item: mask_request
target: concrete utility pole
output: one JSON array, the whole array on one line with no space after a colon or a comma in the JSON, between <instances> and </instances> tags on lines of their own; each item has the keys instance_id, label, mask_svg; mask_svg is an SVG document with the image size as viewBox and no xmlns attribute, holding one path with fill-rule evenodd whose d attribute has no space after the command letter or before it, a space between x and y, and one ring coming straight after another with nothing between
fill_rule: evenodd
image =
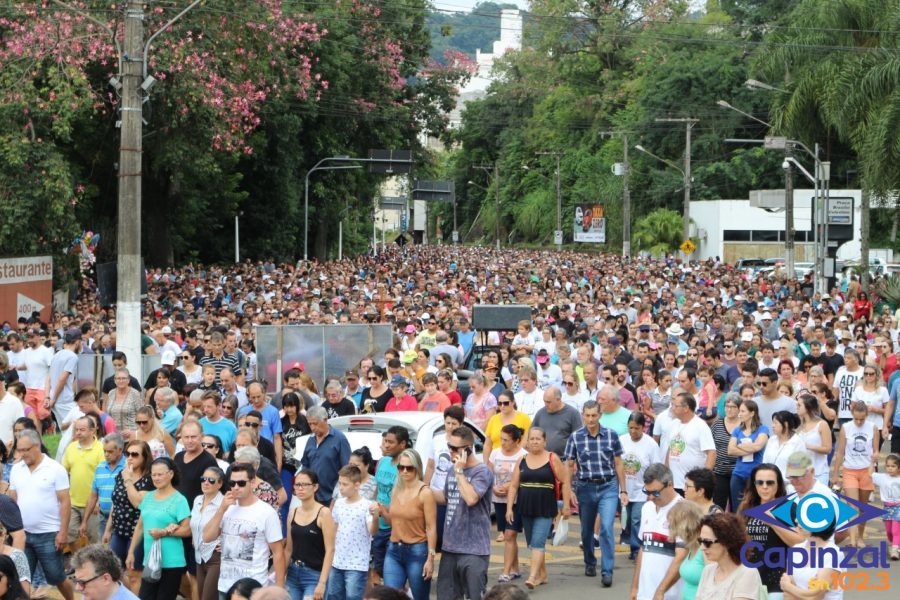
<instances>
[{"instance_id":1,"label":"concrete utility pole","mask_svg":"<svg viewBox=\"0 0 900 600\"><path fill-rule=\"evenodd\" d=\"M628 132L620 131L606 131L601 133L601 137L621 135L623 142L623 205L623 257L631 257L631 207L629 181L630 177L629 149L628 142Z\"/></svg>"},{"instance_id":2,"label":"concrete utility pole","mask_svg":"<svg viewBox=\"0 0 900 600\"><path fill-rule=\"evenodd\" d=\"M683 218L683 239L687 241L690 237L690 210L691 188L691 133L692 127L700 120L693 118L658 118L654 121L660 123L666 122L669 123L684 123L686 132L686 141L684 161L684 195ZM689 258L686 254L685 258Z\"/></svg>"},{"instance_id":3,"label":"concrete utility pole","mask_svg":"<svg viewBox=\"0 0 900 600\"><path fill-rule=\"evenodd\" d=\"M788 143L785 147L785 159L784 163L785 173L785 261L786 275L789 281L793 281L795 276L794 221L793 167L790 159L793 154L793 150L792 145ZM815 203L817 199L815 197L813 201Z\"/></svg>"},{"instance_id":4,"label":"concrete utility pole","mask_svg":"<svg viewBox=\"0 0 900 600\"><path fill-rule=\"evenodd\" d=\"M142 115L143 51L144 21L143 2L139 0L128 0L124 16L124 49L121 58L121 135L119 165L117 277L117 350L125 352L131 372L140 380L142 376L141 351L141 305L140 301L141 283L141 215L142 193Z\"/></svg>"}]
</instances>

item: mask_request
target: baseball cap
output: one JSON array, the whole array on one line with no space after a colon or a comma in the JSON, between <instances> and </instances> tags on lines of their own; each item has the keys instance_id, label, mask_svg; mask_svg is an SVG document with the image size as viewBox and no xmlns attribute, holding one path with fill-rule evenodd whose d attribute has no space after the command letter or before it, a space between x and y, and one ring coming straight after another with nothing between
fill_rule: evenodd
<instances>
[{"instance_id":1,"label":"baseball cap","mask_svg":"<svg viewBox=\"0 0 900 600\"><path fill-rule=\"evenodd\" d=\"M536 360L539 364L543 364L547 363L550 359L549 352L545 349L543 349L538 352Z\"/></svg>"},{"instance_id":2,"label":"baseball cap","mask_svg":"<svg viewBox=\"0 0 900 600\"><path fill-rule=\"evenodd\" d=\"M791 454L788 459L785 471L786 477L799 477L805 475L808 470L812 467L812 462L810 457L807 453L798 451Z\"/></svg>"},{"instance_id":3,"label":"baseball cap","mask_svg":"<svg viewBox=\"0 0 900 600\"><path fill-rule=\"evenodd\" d=\"M400 386L408 387L408 382L406 378L399 374L393 376L388 387L393 388Z\"/></svg>"},{"instance_id":4,"label":"baseball cap","mask_svg":"<svg viewBox=\"0 0 900 600\"><path fill-rule=\"evenodd\" d=\"M65 332L64 341L66 344L73 343L82 339L82 331L78 328L70 328Z\"/></svg>"},{"instance_id":5,"label":"baseball cap","mask_svg":"<svg viewBox=\"0 0 900 600\"><path fill-rule=\"evenodd\" d=\"M745 331L741 333L741 341L744 342L748 342L752 341L753 337L753 333L749 331Z\"/></svg>"},{"instance_id":6,"label":"baseball cap","mask_svg":"<svg viewBox=\"0 0 900 600\"><path fill-rule=\"evenodd\" d=\"M354 378L358 379L359 378L359 374L357 370L355 369L347 369L344 374L345 378Z\"/></svg>"},{"instance_id":7,"label":"baseball cap","mask_svg":"<svg viewBox=\"0 0 900 600\"><path fill-rule=\"evenodd\" d=\"M289 366L290 369L297 369L301 371L301 372L305 371L305 366L304 362L300 361L296 361Z\"/></svg>"},{"instance_id":8,"label":"baseball cap","mask_svg":"<svg viewBox=\"0 0 900 600\"><path fill-rule=\"evenodd\" d=\"M418 356L415 350L410 349L403 352L401 360L403 363L408 364L415 362Z\"/></svg>"},{"instance_id":9,"label":"baseball cap","mask_svg":"<svg viewBox=\"0 0 900 600\"><path fill-rule=\"evenodd\" d=\"M175 355L172 351L162 352L161 361L161 365L174 365L175 361Z\"/></svg>"},{"instance_id":10,"label":"baseball cap","mask_svg":"<svg viewBox=\"0 0 900 600\"><path fill-rule=\"evenodd\" d=\"M170 335L172 334L172 330L170 326L166 325L161 328L161 330L162 334L166 335Z\"/></svg>"},{"instance_id":11,"label":"baseball cap","mask_svg":"<svg viewBox=\"0 0 900 600\"><path fill-rule=\"evenodd\" d=\"M404 328L405 333L415 333L416 329L415 325L411 324L409 324Z\"/></svg>"}]
</instances>

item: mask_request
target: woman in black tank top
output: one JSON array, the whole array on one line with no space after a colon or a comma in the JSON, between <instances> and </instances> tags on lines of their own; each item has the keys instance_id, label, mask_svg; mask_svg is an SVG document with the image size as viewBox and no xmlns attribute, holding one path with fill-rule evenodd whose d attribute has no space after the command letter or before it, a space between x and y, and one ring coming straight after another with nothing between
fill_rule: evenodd
<instances>
[{"instance_id":1,"label":"woman in black tank top","mask_svg":"<svg viewBox=\"0 0 900 600\"><path fill-rule=\"evenodd\" d=\"M334 553L334 544L336 527L329 508L315 501L315 494L318 488L318 478L315 472L305 469L297 472L294 479L293 492L300 501L300 505L289 512L286 552L289 560L285 584L293 600L301 600L308 598L323 600Z\"/></svg>"}]
</instances>

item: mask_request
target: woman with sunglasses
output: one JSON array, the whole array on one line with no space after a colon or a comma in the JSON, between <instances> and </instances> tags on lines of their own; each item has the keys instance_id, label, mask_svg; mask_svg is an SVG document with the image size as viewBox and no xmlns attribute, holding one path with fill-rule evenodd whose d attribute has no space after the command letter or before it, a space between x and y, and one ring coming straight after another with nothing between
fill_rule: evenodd
<instances>
[{"instance_id":1,"label":"woman with sunglasses","mask_svg":"<svg viewBox=\"0 0 900 600\"><path fill-rule=\"evenodd\" d=\"M221 439L217 435L209 434L204 434L201 443L203 450L207 452L215 458L218 466L224 473L229 468L229 463L222 458L223 455Z\"/></svg>"},{"instance_id":2,"label":"woman with sunglasses","mask_svg":"<svg viewBox=\"0 0 900 600\"><path fill-rule=\"evenodd\" d=\"M361 401L362 411L366 413L383 412L388 402L393 398L393 394L385 383L385 370L378 365L374 365L368 370L367 379L369 386L362 393Z\"/></svg>"},{"instance_id":3,"label":"woman with sunglasses","mask_svg":"<svg viewBox=\"0 0 900 600\"><path fill-rule=\"evenodd\" d=\"M862 382L856 386L850 402L861 401L866 404L868 412L867 421L872 422L881 433L883 439L887 439L890 433L890 418L893 414L892 403L882 376L882 371L879 366L867 364L864 368Z\"/></svg>"},{"instance_id":4,"label":"woman with sunglasses","mask_svg":"<svg viewBox=\"0 0 900 600\"><path fill-rule=\"evenodd\" d=\"M221 491L224 481L224 471L216 467L209 467L203 473L200 479L202 494L196 497L191 512L190 523L191 535L197 566L196 577L199 600L218 600L218 583L221 554L217 548L219 540L208 543L203 543L203 529L216 513L224 497Z\"/></svg>"},{"instance_id":5,"label":"woman with sunglasses","mask_svg":"<svg viewBox=\"0 0 900 600\"><path fill-rule=\"evenodd\" d=\"M132 437L136 440L146 442L151 449L151 453L154 458L171 457L175 455L175 448L174 443L170 434L162 428L156 416L155 409L148 405L145 405L138 409L135 419L137 428Z\"/></svg>"},{"instance_id":6,"label":"woman with sunglasses","mask_svg":"<svg viewBox=\"0 0 900 600\"><path fill-rule=\"evenodd\" d=\"M126 444L124 455L126 459L125 467L116 477L111 499L112 505L102 543L109 546L119 559L121 564L125 565L135 528L140 515L139 507L145 495L156 488L150 476L150 468L152 457L149 446L143 441L133 440ZM142 541L138 540L133 550L133 565L128 572L129 586L134 593L139 589L140 585L144 551Z\"/></svg>"},{"instance_id":7,"label":"woman with sunglasses","mask_svg":"<svg viewBox=\"0 0 900 600\"><path fill-rule=\"evenodd\" d=\"M184 350L179 353L179 358L182 364L176 368L183 373L187 384L193 384L198 385L202 383L203 379L202 375L203 369L197 363L194 354L188 350Z\"/></svg>"},{"instance_id":8,"label":"woman with sunglasses","mask_svg":"<svg viewBox=\"0 0 900 600\"><path fill-rule=\"evenodd\" d=\"M162 457L154 460L151 466L150 475L156 489L147 493L139 505L140 515L133 534L126 563L127 568L135 569L135 551L138 541L142 539L145 552L149 552L152 544L157 540L161 540L161 578L154 583L142 578L139 594L140 600L170 600L177 595L182 577L186 570L185 548L182 538L191 536L190 521L191 511L186 499L176 488L179 483L179 476L174 461L167 457Z\"/></svg>"},{"instance_id":9,"label":"woman with sunglasses","mask_svg":"<svg viewBox=\"0 0 900 600\"><path fill-rule=\"evenodd\" d=\"M494 478L492 493L492 500L497 517L498 542L505 542L503 571L498 581L504 583L520 577L518 558L517 535L521 530L521 519L517 516L512 524L499 516L506 514L507 504L507 496L514 469L520 457L525 454L525 450L521 448L521 442L523 430L511 423L502 427L499 446L486 455L486 464L491 468Z\"/></svg>"},{"instance_id":10,"label":"woman with sunglasses","mask_svg":"<svg viewBox=\"0 0 900 600\"><path fill-rule=\"evenodd\" d=\"M285 581L285 585L293 600L302 600L306 599L323 600L334 554L336 525L329 508L317 502L314 498L320 482L315 472L308 469L303 469L297 472L293 482L293 494L299 501L299 505L291 510L288 517L288 534L286 538L286 555L289 561Z\"/></svg>"},{"instance_id":11,"label":"woman with sunglasses","mask_svg":"<svg viewBox=\"0 0 900 600\"><path fill-rule=\"evenodd\" d=\"M405 449L398 455L397 478L391 494L391 503L384 507L382 515L392 528L384 565L384 585L403 590L408 581L411 596L415 600L429 600L437 538L436 515L436 501L428 486L423 481L423 467L418 453L412 449Z\"/></svg>"},{"instance_id":12,"label":"woman with sunglasses","mask_svg":"<svg viewBox=\"0 0 900 600\"><path fill-rule=\"evenodd\" d=\"M526 432L531 424L531 418L523 412L518 411L514 394L509 390L505 390L500 393L496 403L500 410L488 420L485 429L485 441L483 455L489 468L492 468L490 457L493 450L500 447L503 428L508 425L513 425ZM563 379L575 376L569 375Z\"/></svg>"},{"instance_id":13,"label":"woman with sunglasses","mask_svg":"<svg viewBox=\"0 0 900 600\"><path fill-rule=\"evenodd\" d=\"M757 600L761 583L760 576L756 569L747 567L741 563L742 546L749 540L746 531L738 516L732 513L717 513L703 517L699 540L706 565L703 570L695 600Z\"/></svg>"},{"instance_id":14,"label":"woman with sunglasses","mask_svg":"<svg viewBox=\"0 0 900 600\"><path fill-rule=\"evenodd\" d=\"M747 559L761 563L758 570L763 585L767 588L770 600L776 600L775 594L781 594L780 579L785 571L784 567L770 566L761 560L766 551L776 548L785 553L788 548L805 541L802 535L788 528L774 527L768 523L757 518L745 516L747 510L757 507L789 494L780 468L774 463L765 462L753 468L742 502L737 511L742 517L750 540L760 544L763 550L749 549ZM794 415L785 411L776 414Z\"/></svg>"}]
</instances>

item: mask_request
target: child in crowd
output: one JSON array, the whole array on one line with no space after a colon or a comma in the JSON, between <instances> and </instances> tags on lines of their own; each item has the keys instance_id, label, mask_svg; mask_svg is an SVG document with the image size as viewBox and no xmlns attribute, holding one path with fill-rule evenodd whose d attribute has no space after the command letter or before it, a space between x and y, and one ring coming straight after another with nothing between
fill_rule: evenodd
<instances>
[{"instance_id":1,"label":"child in crowd","mask_svg":"<svg viewBox=\"0 0 900 600\"><path fill-rule=\"evenodd\" d=\"M885 461L885 473L873 473L872 478L879 491L886 513L884 517L885 528L888 542L891 546L890 556L891 560L900 560L900 454L889 454Z\"/></svg>"},{"instance_id":2,"label":"child in crowd","mask_svg":"<svg viewBox=\"0 0 900 600\"><path fill-rule=\"evenodd\" d=\"M376 533L378 526L379 505L361 497L360 490L362 475L359 468L353 465L346 465L339 472L339 485L341 497L336 500L333 509L333 516L336 526L334 561L328 582L327 591L327 600L361 600L365 590L369 567L372 536Z\"/></svg>"}]
</instances>

